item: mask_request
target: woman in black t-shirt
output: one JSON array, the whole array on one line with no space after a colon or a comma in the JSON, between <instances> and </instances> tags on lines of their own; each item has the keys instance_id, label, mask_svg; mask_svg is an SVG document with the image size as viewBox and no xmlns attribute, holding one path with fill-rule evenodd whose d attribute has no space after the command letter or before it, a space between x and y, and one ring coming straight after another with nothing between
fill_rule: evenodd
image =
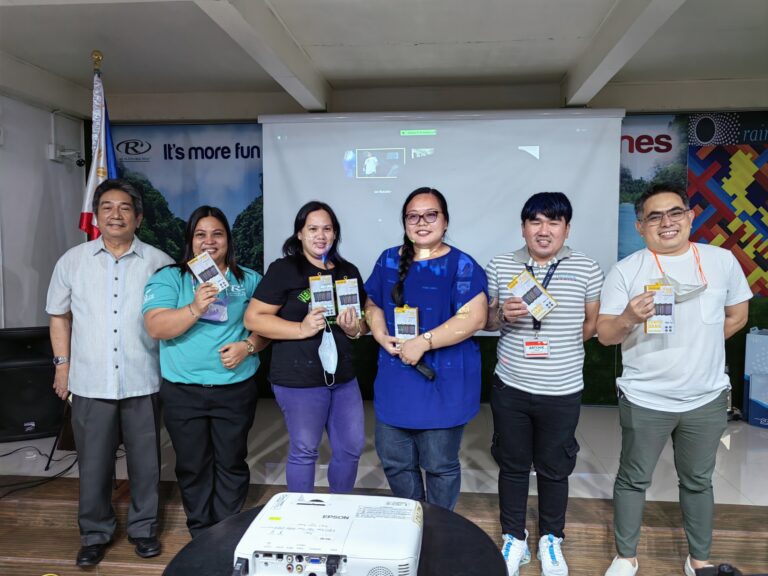
<instances>
[{"instance_id":1,"label":"woman in black t-shirt","mask_svg":"<svg viewBox=\"0 0 768 576\"><path fill-rule=\"evenodd\" d=\"M245 325L251 332L272 339L272 355L269 378L277 401L285 417L290 443L286 472L288 490L292 492L312 492L319 446L324 430L328 433L332 454L328 469L328 480L331 491L337 493L351 492L355 483L359 458L365 443L362 399L354 372L351 342L369 329L358 313L365 306L366 296L358 269L339 255L338 248L341 237L340 225L332 209L325 203L313 201L304 205L296 215L293 234L283 245L283 257L271 264L253 296L245 315ZM321 284L314 280L320 277L331 277L331 287ZM326 307L312 306L311 301L327 301ZM339 307L340 301L344 311L335 314Z\"/></svg>"}]
</instances>

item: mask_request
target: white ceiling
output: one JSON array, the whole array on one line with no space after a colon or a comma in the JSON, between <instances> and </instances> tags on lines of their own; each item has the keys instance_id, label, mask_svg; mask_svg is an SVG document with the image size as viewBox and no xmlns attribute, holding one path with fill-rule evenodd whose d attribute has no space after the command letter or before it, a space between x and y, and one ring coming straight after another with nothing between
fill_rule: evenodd
<instances>
[{"instance_id":1,"label":"white ceiling","mask_svg":"<svg viewBox=\"0 0 768 576\"><path fill-rule=\"evenodd\" d=\"M352 89L433 86L560 84L564 103L585 106L608 83L768 78L768 0L175 0L0 0L0 53L5 53L4 63L23 63L86 89L92 87L90 52L98 48L104 55L103 69L110 91L124 94L286 92L307 110L325 110L333 92Z\"/></svg>"}]
</instances>

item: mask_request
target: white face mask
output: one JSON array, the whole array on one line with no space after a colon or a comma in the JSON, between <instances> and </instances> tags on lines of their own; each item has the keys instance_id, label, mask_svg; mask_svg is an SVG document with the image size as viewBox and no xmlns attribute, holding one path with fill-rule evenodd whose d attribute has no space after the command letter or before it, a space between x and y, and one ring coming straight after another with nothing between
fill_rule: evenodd
<instances>
[{"instance_id":1,"label":"white face mask","mask_svg":"<svg viewBox=\"0 0 768 576\"><path fill-rule=\"evenodd\" d=\"M319 357L324 370L324 381L327 386L332 386L335 382L335 374L338 362L338 353L333 334L326 318L326 325L323 331L323 335L318 350ZM326 374L331 374L331 380L329 383Z\"/></svg>"},{"instance_id":2,"label":"white face mask","mask_svg":"<svg viewBox=\"0 0 768 576\"><path fill-rule=\"evenodd\" d=\"M675 303L681 303L697 297L706 290L707 284L694 285L681 283L676 280L665 273L663 279L665 283L672 286L675 294Z\"/></svg>"}]
</instances>

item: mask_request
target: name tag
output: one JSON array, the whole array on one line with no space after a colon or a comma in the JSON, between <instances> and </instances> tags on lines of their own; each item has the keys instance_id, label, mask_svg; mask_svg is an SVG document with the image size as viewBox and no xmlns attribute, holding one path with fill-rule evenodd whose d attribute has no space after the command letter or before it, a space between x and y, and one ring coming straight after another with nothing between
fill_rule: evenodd
<instances>
[{"instance_id":1,"label":"name tag","mask_svg":"<svg viewBox=\"0 0 768 576\"><path fill-rule=\"evenodd\" d=\"M540 338L535 340L526 340L523 342L524 350L524 358L548 358L550 355L549 340Z\"/></svg>"}]
</instances>

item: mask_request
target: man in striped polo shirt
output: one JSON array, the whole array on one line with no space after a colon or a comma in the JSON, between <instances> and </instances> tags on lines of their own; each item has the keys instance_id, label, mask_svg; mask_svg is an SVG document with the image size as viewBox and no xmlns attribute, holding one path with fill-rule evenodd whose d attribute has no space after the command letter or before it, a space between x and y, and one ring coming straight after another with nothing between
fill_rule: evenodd
<instances>
[{"instance_id":1,"label":"man in striped polo shirt","mask_svg":"<svg viewBox=\"0 0 768 576\"><path fill-rule=\"evenodd\" d=\"M494 425L492 453L500 468L498 486L503 537L502 550L510 576L517 576L520 565L530 562L530 554L527 543L526 514L531 464L536 469L539 504L539 555L543 576L567 576L568 568L561 550L568 496L568 478L574 468L579 447L574 435L580 411L583 380L584 342L595 334L603 275L596 261L564 245L569 233L572 207L564 193L542 192L529 197L521 211L522 231L525 247L494 257L486 268L491 302L486 330L500 330L491 403ZM523 299L512 294L509 282L527 270L544 287L557 304L540 322L530 314Z\"/></svg>"}]
</instances>

